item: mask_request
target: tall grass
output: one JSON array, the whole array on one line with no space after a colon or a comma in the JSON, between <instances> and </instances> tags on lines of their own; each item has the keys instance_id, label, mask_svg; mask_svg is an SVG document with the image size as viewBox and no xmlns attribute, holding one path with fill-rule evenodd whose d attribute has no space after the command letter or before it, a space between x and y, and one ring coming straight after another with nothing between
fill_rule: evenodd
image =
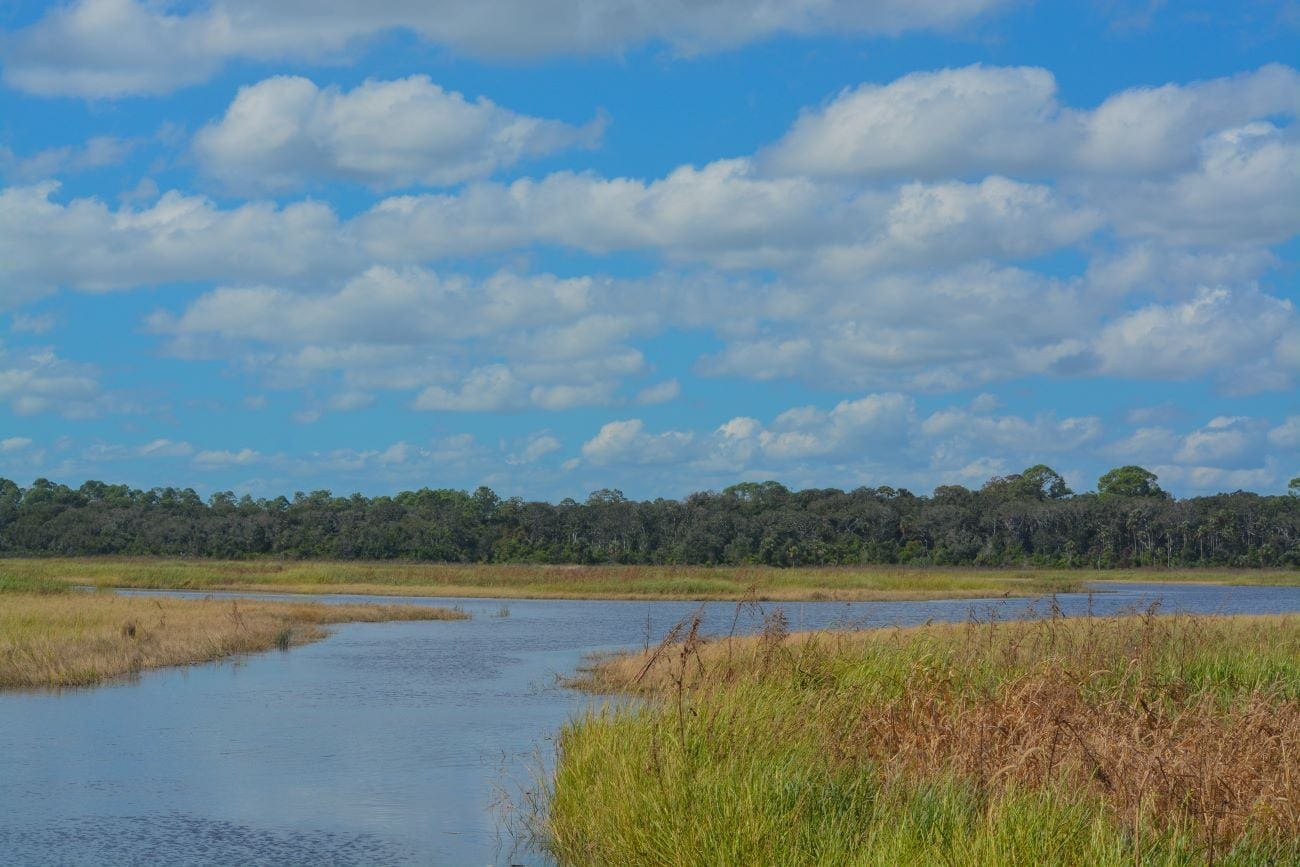
<instances>
[{"instance_id":1,"label":"tall grass","mask_svg":"<svg viewBox=\"0 0 1300 867\"><path fill-rule=\"evenodd\" d=\"M777 616L760 637L705 641L696 624L684 624L655 650L598 662L585 676L585 686L639 694L645 701L608 703L571 722L561 734L555 775L537 805L533 831L563 864L1108 864L1300 864L1300 618L1155 617L1142 616L791 635Z\"/></svg>"},{"instance_id":2,"label":"tall grass","mask_svg":"<svg viewBox=\"0 0 1300 867\"><path fill-rule=\"evenodd\" d=\"M0 688L84 686L151 668L204 662L236 654L288 647L324 637L326 624L360 621L463 619L465 613L430 606L400 605L333 605L235 600L198 600L124 596L111 593L35 592L17 581L0 587Z\"/></svg>"}]
</instances>

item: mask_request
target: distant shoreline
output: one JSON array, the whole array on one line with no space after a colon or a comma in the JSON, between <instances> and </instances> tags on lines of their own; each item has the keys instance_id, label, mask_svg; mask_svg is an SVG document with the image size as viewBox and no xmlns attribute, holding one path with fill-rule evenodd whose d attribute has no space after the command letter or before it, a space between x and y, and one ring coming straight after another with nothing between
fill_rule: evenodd
<instances>
[{"instance_id":1,"label":"distant shoreline","mask_svg":"<svg viewBox=\"0 0 1300 867\"><path fill-rule=\"evenodd\" d=\"M990 569L975 567L930 568L886 566L774 567L470 564L304 560L264 560L230 561L195 559L94 557L86 558L0 558L0 581L6 577L108 588L205 591L492 598L733 601L888 601L1035 596L1082 591L1088 584L1116 582L1215 584L1234 586L1300 586L1300 570L1262 569Z\"/></svg>"}]
</instances>

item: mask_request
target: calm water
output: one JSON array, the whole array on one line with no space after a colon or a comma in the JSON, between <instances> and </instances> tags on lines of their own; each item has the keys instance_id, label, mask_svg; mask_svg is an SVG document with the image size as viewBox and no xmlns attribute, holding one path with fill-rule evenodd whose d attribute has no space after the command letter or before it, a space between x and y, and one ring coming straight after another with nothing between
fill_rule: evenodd
<instances>
[{"instance_id":1,"label":"calm water","mask_svg":"<svg viewBox=\"0 0 1300 867\"><path fill-rule=\"evenodd\" d=\"M149 673L136 680L86 690L0 694L0 862L7 864L540 864L539 855L517 852L499 832L494 805L502 791L528 785L531 770L553 752L552 735L585 699L556 685L556 675L571 672L588 651L642 646L697 609L692 603L411 599L415 604L460 604L475 617L470 621L349 625L318 644L221 663ZM1131 584L1092 597L1094 612L1105 614L1161 600L1162 610L1207 613L1300 612L1300 588L1238 588ZM897 603L786 603L791 628L916 623L1025 615L1025 600ZM705 607L707 624L715 633L729 630L736 607L714 602ZM1062 595L1058 600L1068 614L1084 613L1089 603L1085 595ZM740 627L752 630L758 617L745 616ZM358 601L368 597L337 596L328 601Z\"/></svg>"}]
</instances>

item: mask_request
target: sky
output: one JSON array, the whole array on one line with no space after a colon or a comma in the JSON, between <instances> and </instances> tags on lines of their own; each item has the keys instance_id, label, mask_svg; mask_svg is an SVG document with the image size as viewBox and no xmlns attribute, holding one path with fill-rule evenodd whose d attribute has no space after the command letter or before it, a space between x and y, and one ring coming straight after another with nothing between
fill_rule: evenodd
<instances>
[{"instance_id":1,"label":"sky","mask_svg":"<svg viewBox=\"0 0 1300 867\"><path fill-rule=\"evenodd\" d=\"M86 479L268 496L321 489L379 494L423 487L475 488L552 501L610 487L647 499L773 478L793 487L969 485L1046 462L1082 492L1112 466L1142 464L1180 497L1241 489L1280 494L1300 469L1300 1L1053 0L607 0L311 0L77 0L54 3L0 2L0 474L24 485L41 476L76 486Z\"/></svg>"}]
</instances>

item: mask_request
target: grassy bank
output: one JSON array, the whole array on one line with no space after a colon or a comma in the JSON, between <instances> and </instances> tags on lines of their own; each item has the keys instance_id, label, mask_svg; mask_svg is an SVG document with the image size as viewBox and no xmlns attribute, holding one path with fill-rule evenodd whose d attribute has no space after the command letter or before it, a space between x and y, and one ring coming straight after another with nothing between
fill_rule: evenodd
<instances>
[{"instance_id":1,"label":"grassy bank","mask_svg":"<svg viewBox=\"0 0 1300 867\"><path fill-rule=\"evenodd\" d=\"M1285 864L1300 862L1300 618L1196 618L1179 616L1071 620L789 636L775 617L762 637L704 642L688 623L655 652L601 661L585 674L587 687L640 693L648 702L611 704L578 719L562 732L553 784L538 806L535 830L563 864L1160 864Z\"/></svg>"},{"instance_id":2,"label":"grassy bank","mask_svg":"<svg viewBox=\"0 0 1300 867\"><path fill-rule=\"evenodd\" d=\"M775 601L822 600L856 601L1029 596L1075 591L1089 581L1192 581L1237 584L1300 584L1300 571L1134 571L1110 572L902 568L878 566L819 568L606 566L561 566L494 564L463 565L386 562L164 560L158 559L85 558L77 559L0 559L0 578L55 581L92 586L158 589L268 591L287 593L335 593L522 598L566 598L736 600L755 597Z\"/></svg>"},{"instance_id":3,"label":"grassy bank","mask_svg":"<svg viewBox=\"0 0 1300 867\"><path fill-rule=\"evenodd\" d=\"M84 686L151 668L205 662L233 655L288 647L324 637L326 624L363 621L462 619L464 613L442 608L407 605L334 605L233 600L197 600L122 596L118 594L73 592L62 582L0 575L0 688Z\"/></svg>"}]
</instances>

